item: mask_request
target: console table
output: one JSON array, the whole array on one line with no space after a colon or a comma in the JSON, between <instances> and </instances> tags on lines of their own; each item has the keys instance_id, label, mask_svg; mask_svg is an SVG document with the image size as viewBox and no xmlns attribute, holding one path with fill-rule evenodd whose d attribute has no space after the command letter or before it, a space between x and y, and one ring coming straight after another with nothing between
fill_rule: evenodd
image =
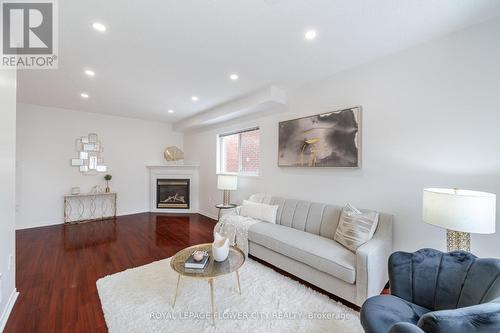
<instances>
[{"instance_id":1,"label":"console table","mask_svg":"<svg viewBox=\"0 0 500 333\"><path fill-rule=\"evenodd\" d=\"M64 196L64 223L70 223L85 222L108 219L109 218L116 218L116 206L117 192L104 192L102 193L85 193L72 195L72 194Z\"/></svg>"}]
</instances>

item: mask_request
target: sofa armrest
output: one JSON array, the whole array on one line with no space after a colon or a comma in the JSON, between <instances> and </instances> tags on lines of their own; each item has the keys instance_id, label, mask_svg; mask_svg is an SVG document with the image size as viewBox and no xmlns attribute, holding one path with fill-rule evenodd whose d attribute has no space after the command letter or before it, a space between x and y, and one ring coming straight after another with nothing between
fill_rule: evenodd
<instances>
[{"instance_id":1,"label":"sofa armrest","mask_svg":"<svg viewBox=\"0 0 500 333\"><path fill-rule=\"evenodd\" d=\"M500 332L500 299L492 302L451 310L445 310L430 312L422 316L417 324L426 332L435 333L433 332L476 333L474 332L489 333Z\"/></svg>"},{"instance_id":2,"label":"sofa armrest","mask_svg":"<svg viewBox=\"0 0 500 333\"><path fill-rule=\"evenodd\" d=\"M381 214L378 226L373 238L358 248L356 254L356 293L357 305L361 306L368 297L379 295L383 289L388 280L388 274L387 265L389 256L392 252L393 232L393 215Z\"/></svg>"},{"instance_id":3,"label":"sofa armrest","mask_svg":"<svg viewBox=\"0 0 500 333\"><path fill-rule=\"evenodd\" d=\"M406 323L400 322L402 323L397 323L392 326L389 330L388 333L425 333L425 331L424 331L417 326L410 323Z\"/></svg>"}]
</instances>

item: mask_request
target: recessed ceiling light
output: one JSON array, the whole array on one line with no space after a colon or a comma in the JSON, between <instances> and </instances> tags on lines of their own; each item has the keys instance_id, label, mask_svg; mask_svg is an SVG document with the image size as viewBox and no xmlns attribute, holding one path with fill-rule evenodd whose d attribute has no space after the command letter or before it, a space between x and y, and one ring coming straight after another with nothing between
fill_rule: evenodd
<instances>
[{"instance_id":1,"label":"recessed ceiling light","mask_svg":"<svg viewBox=\"0 0 500 333\"><path fill-rule=\"evenodd\" d=\"M317 36L317 32L314 30L310 30L306 31L306 32L304 36L306 40L314 40Z\"/></svg>"},{"instance_id":2,"label":"recessed ceiling light","mask_svg":"<svg viewBox=\"0 0 500 333\"><path fill-rule=\"evenodd\" d=\"M80 95L81 97L87 99L85 98L89 98L89 95L86 93L81 93Z\"/></svg>"},{"instance_id":3,"label":"recessed ceiling light","mask_svg":"<svg viewBox=\"0 0 500 333\"><path fill-rule=\"evenodd\" d=\"M173 112L175 111L171 109L170 108L167 112L171 114L175 113Z\"/></svg>"},{"instance_id":4,"label":"recessed ceiling light","mask_svg":"<svg viewBox=\"0 0 500 333\"><path fill-rule=\"evenodd\" d=\"M93 77L95 76L95 72L89 69L87 69L83 72L88 76Z\"/></svg>"},{"instance_id":5,"label":"recessed ceiling light","mask_svg":"<svg viewBox=\"0 0 500 333\"><path fill-rule=\"evenodd\" d=\"M92 25L94 29L100 32L105 32L107 30L106 26L101 23L97 22L94 22Z\"/></svg>"},{"instance_id":6,"label":"recessed ceiling light","mask_svg":"<svg viewBox=\"0 0 500 333\"><path fill-rule=\"evenodd\" d=\"M229 76L231 80L235 81L239 79L239 76L236 74L232 74Z\"/></svg>"},{"instance_id":7,"label":"recessed ceiling light","mask_svg":"<svg viewBox=\"0 0 500 333\"><path fill-rule=\"evenodd\" d=\"M191 99L193 101L197 101L200 99L196 96L192 96Z\"/></svg>"}]
</instances>

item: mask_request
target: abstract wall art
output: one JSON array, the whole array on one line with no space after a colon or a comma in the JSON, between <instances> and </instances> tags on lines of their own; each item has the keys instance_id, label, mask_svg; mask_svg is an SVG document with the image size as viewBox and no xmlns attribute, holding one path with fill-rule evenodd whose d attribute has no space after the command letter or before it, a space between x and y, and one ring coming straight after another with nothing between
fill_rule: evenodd
<instances>
[{"instance_id":1,"label":"abstract wall art","mask_svg":"<svg viewBox=\"0 0 500 333\"><path fill-rule=\"evenodd\" d=\"M279 137L278 166L283 167L339 167L356 168L360 166L361 120L361 106L285 121L279 123Z\"/></svg>"}]
</instances>

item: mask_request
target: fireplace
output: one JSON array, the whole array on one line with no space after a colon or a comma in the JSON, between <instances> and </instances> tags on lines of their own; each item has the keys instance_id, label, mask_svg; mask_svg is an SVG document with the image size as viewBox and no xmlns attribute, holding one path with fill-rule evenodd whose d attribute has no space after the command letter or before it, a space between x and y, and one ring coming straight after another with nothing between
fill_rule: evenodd
<instances>
[{"instance_id":1,"label":"fireplace","mask_svg":"<svg viewBox=\"0 0 500 333\"><path fill-rule=\"evenodd\" d=\"M157 179L157 209L190 209L190 179Z\"/></svg>"},{"instance_id":2,"label":"fireplace","mask_svg":"<svg viewBox=\"0 0 500 333\"><path fill-rule=\"evenodd\" d=\"M198 166L186 165L163 165L159 166L148 166L150 179L150 190L149 194L150 212L163 213L198 213L199 203L199 173ZM166 194L164 193L163 184L166 184L168 189L168 182L183 183L178 190L187 190L185 194L178 193L178 195L184 195L184 202L177 202L175 207L169 202L159 202L166 200L166 197L162 198ZM175 193L167 195L175 197ZM161 182L161 186L158 185ZM188 183L186 187L186 182Z\"/></svg>"}]
</instances>

